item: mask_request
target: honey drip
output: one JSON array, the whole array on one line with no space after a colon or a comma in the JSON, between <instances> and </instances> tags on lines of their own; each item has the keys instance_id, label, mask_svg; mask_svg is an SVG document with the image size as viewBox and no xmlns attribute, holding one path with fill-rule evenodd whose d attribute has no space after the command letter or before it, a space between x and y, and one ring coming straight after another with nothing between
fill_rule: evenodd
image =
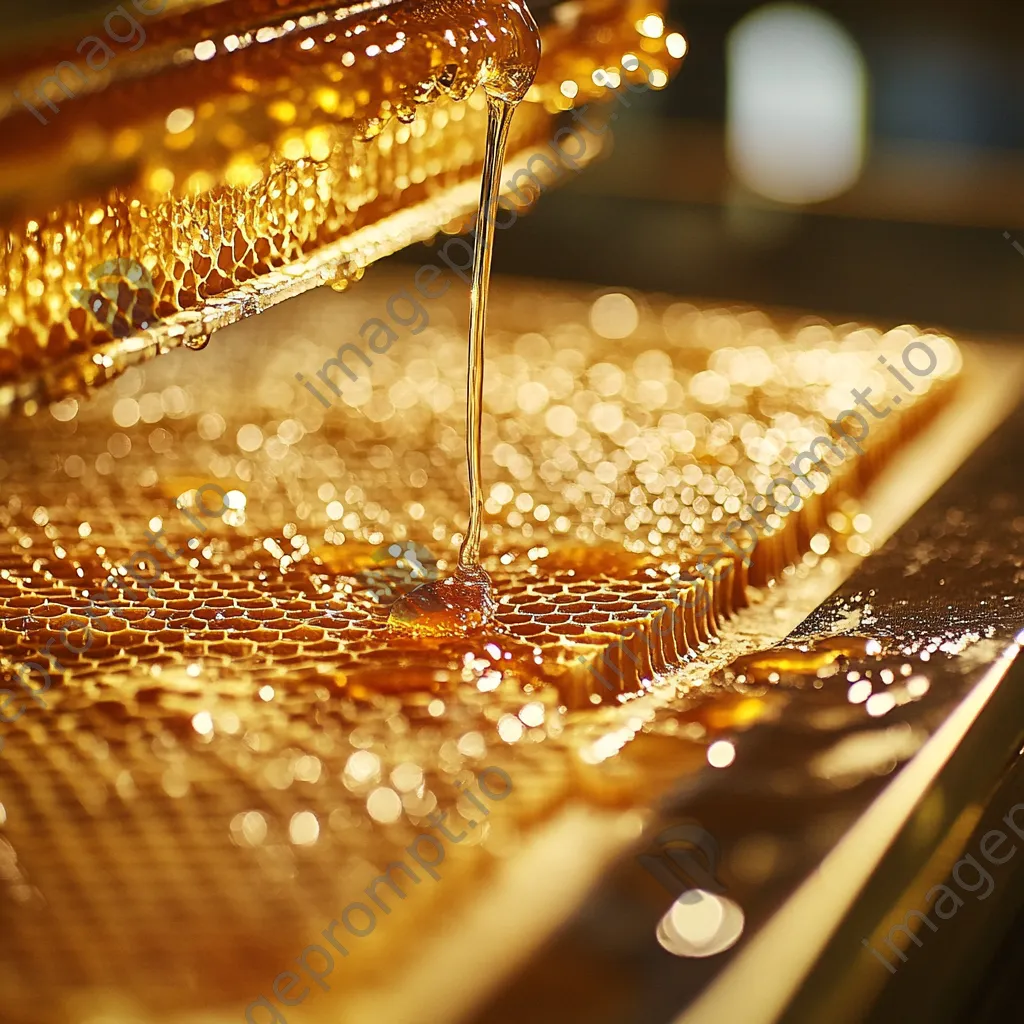
<instances>
[{"instance_id":1,"label":"honey drip","mask_svg":"<svg viewBox=\"0 0 1024 1024\"><path fill-rule=\"evenodd\" d=\"M488 100L488 133L485 163L482 174L479 229L475 239L468 350L466 442L470 508L467 534L459 555L459 570L478 568L482 527L483 505L481 470L481 439L484 363L484 339L495 221L501 172L513 105L503 98L490 96Z\"/></svg>"},{"instance_id":2,"label":"honey drip","mask_svg":"<svg viewBox=\"0 0 1024 1024\"><path fill-rule=\"evenodd\" d=\"M484 506L481 461L483 391L486 318L496 214L501 184L501 174L512 116L535 76L540 57L540 39L538 29L526 6L513 2L508 6L521 14L533 50L523 55L517 53L507 66L486 81L488 124L484 165L482 170L479 214L475 236L469 322L466 403L466 447L470 506L467 532L461 547L456 571L451 577L426 583L394 604L389 617L389 627L400 632L437 636L460 635L491 623L496 607L490 576L479 561Z\"/></svg>"}]
</instances>

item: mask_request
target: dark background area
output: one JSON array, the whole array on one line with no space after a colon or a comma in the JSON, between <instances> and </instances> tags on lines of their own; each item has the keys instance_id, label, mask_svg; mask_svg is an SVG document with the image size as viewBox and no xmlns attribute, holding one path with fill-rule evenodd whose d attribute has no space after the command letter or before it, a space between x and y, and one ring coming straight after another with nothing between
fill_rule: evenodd
<instances>
[{"instance_id":1,"label":"dark background area","mask_svg":"<svg viewBox=\"0 0 1024 1024\"><path fill-rule=\"evenodd\" d=\"M684 34L690 47L680 72L665 90L632 97L630 110L618 108L613 153L544 195L534 212L497 238L494 266L498 272L589 282L690 296L802 308L836 317L919 324L963 332L1004 335L1024 331L1024 256L1003 236L1006 231L1024 247L1024 5L1016 0L979 0L968 3L874 0L799 5L828 12L861 53L866 71L866 159L853 187L824 202L793 206L762 198L739 182L730 166L726 141L729 32L761 4L723 0L672 0L666 24ZM405 262L422 262L427 252L418 246L399 257Z\"/></svg>"}]
</instances>

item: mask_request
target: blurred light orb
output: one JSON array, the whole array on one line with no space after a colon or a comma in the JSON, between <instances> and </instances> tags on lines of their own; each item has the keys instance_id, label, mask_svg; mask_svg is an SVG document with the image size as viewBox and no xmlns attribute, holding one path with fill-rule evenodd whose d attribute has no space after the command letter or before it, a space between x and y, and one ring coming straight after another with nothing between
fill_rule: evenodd
<instances>
[{"instance_id":1,"label":"blurred light orb","mask_svg":"<svg viewBox=\"0 0 1024 1024\"><path fill-rule=\"evenodd\" d=\"M727 141L731 168L736 177L752 191L774 201L797 205L824 201L849 189L859 177L865 156L867 73L864 59L853 37L836 19L809 5L777 2L762 7L741 20L730 33L727 48Z\"/></svg>"},{"instance_id":2,"label":"blurred light orb","mask_svg":"<svg viewBox=\"0 0 1024 1024\"><path fill-rule=\"evenodd\" d=\"M293 844L302 846L315 844L319 837L320 828L318 819L312 811L302 811L294 814L291 818L289 824L289 838Z\"/></svg>"},{"instance_id":3,"label":"blurred light orb","mask_svg":"<svg viewBox=\"0 0 1024 1024\"><path fill-rule=\"evenodd\" d=\"M731 948L740 938L744 930L745 916L738 904L729 898L699 889L692 889L682 893L661 919L656 930L657 942L668 952L678 957L701 958L712 956Z\"/></svg>"},{"instance_id":4,"label":"blurred light orb","mask_svg":"<svg viewBox=\"0 0 1024 1024\"><path fill-rule=\"evenodd\" d=\"M711 744L707 752L707 758L708 762L712 767L723 768L727 767L733 763L735 759L736 753L734 745L730 742L725 740L720 740Z\"/></svg>"},{"instance_id":5,"label":"blurred light orb","mask_svg":"<svg viewBox=\"0 0 1024 1024\"><path fill-rule=\"evenodd\" d=\"M687 43L684 37L676 31L668 35L665 40L666 49L673 58L680 59L685 55L687 48Z\"/></svg>"},{"instance_id":6,"label":"blurred light orb","mask_svg":"<svg viewBox=\"0 0 1024 1024\"><path fill-rule=\"evenodd\" d=\"M629 296L622 293L608 293L599 297L593 304L590 311L590 319L591 327L598 336L611 340L619 340L629 337L639 326L639 313L634 302Z\"/></svg>"},{"instance_id":7,"label":"blurred light orb","mask_svg":"<svg viewBox=\"0 0 1024 1024\"><path fill-rule=\"evenodd\" d=\"M636 27L641 34L649 38L654 39L660 38L664 31L664 23L661 17L656 14L651 14L637 22Z\"/></svg>"}]
</instances>

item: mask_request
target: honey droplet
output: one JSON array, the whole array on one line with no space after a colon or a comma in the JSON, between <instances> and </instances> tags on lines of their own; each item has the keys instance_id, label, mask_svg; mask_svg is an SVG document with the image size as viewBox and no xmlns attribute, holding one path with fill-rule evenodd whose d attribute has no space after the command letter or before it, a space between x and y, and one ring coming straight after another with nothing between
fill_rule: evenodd
<instances>
[{"instance_id":1,"label":"honey droplet","mask_svg":"<svg viewBox=\"0 0 1024 1024\"><path fill-rule=\"evenodd\" d=\"M810 647L781 646L735 658L724 670L724 677L730 680L737 680L752 684L774 683L784 679L816 679L838 674L841 662L878 655L882 649L880 643L871 637L853 636L821 638Z\"/></svg>"},{"instance_id":2,"label":"honey droplet","mask_svg":"<svg viewBox=\"0 0 1024 1024\"><path fill-rule=\"evenodd\" d=\"M492 622L497 607L489 574L480 565L458 567L454 575L421 585L391 605L388 623L389 630L408 637L459 637L485 627Z\"/></svg>"},{"instance_id":3,"label":"honey droplet","mask_svg":"<svg viewBox=\"0 0 1024 1024\"><path fill-rule=\"evenodd\" d=\"M206 331L186 337L183 341L183 345L188 349L198 351L207 347L212 336L212 332L204 332Z\"/></svg>"}]
</instances>

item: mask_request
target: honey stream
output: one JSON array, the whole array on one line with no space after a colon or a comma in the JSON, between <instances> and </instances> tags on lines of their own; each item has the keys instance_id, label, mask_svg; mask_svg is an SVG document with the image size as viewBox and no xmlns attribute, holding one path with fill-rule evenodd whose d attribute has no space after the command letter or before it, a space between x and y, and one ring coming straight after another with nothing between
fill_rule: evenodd
<instances>
[{"instance_id":1,"label":"honey stream","mask_svg":"<svg viewBox=\"0 0 1024 1024\"><path fill-rule=\"evenodd\" d=\"M488 122L478 218L476 222L471 290L466 398L466 445L469 494L469 521L454 575L424 584L391 606L388 625L393 632L416 636L460 636L492 623L496 607L490 576L479 561L484 507L481 455L486 318L495 225L501 174L512 116L534 78L540 59L540 37L536 24L525 5L514 2L507 5L521 15L526 34L527 54L516 53L496 68L486 83Z\"/></svg>"}]
</instances>

